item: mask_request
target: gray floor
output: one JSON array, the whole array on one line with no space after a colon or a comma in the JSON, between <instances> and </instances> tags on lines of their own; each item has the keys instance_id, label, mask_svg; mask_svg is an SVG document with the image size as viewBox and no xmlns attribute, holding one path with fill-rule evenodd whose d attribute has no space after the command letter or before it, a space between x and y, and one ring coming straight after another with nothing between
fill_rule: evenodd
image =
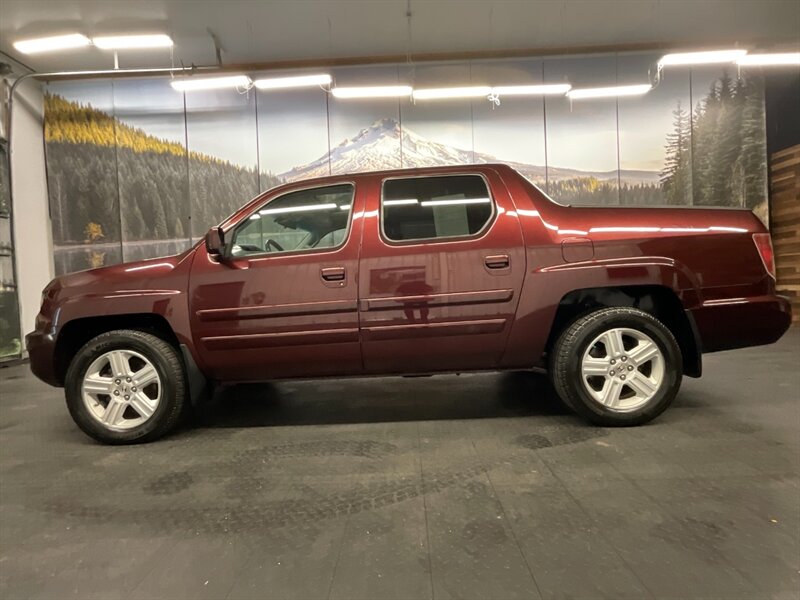
<instances>
[{"instance_id":1,"label":"gray floor","mask_svg":"<svg viewBox=\"0 0 800 600\"><path fill-rule=\"evenodd\" d=\"M528 598L799 598L800 590L800 331L795 330L775 346L707 356L705 378L687 381L671 410L650 426L617 430L589 427L560 408L540 375L515 374L289 383L228 388L195 426L153 445L111 449L92 442L72 426L59 391L36 381L24 365L0 370L0 588L1 598Z\"/></svg>"}]
</instances>

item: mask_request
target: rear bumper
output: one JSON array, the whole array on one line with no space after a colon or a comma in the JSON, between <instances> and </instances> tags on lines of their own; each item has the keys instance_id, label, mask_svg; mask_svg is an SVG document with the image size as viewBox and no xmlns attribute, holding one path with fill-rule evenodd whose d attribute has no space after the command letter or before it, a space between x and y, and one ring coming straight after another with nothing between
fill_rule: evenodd
<instances>
[{"instance_id":1,"label":"rear bumper","mask_svg":"<svg viewBox=\"0 0 800 600\"><path fill-rule=\"evenodd\" d=\"M53 386L61 386L62 384L56 376L55 369L54 353L55 349L55 338L51 335L42 331L35 331L25 336L25 342L29 357L31 370L36 377Z\"/></svg>"},{"instance_id":2,"label":"rear bumper","mask_svg":"<svg viewBox=\"0 0 800 600\"><path fill-rule=\"evenodd\" d=\"M690 311L695 321L703 352L711 352L774 343L785 333L791 324L791 306L787 298L775 295L705 301L701 307Z\"/></svg>"}]
</instances>

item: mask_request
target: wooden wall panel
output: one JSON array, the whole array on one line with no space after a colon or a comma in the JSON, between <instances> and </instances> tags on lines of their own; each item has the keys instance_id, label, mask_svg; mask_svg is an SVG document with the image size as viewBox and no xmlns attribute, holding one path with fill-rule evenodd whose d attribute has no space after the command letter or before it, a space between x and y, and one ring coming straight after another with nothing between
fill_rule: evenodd
<instances>
[{"instance_id":1,"label":"wooden wall panel","mask_svg":"<svg viewBox=\"0 0 800 600\"><path fill-rule=\"evenodd\" d=\"M778 292L791 298L793 310L793 324L797 326L800 322L800 145L796 145L772 154L770 162L770 197L771 201L770 218L772 236L776 259L777 286Z\"/></svg>"}]
</instances>

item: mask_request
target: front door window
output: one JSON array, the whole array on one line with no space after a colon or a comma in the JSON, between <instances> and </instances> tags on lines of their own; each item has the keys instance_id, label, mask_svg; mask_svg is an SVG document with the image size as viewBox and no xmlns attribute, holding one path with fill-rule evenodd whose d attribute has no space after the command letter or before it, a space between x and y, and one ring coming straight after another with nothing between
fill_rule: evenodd
<instances>
[{"instance_id":1,"label":"front door window","mask_svg":"<svg viewBox=\"0 0 800 600\"><path fill-rule=\"evenodd\" d=\"M355 188L350 184L341 184L292 192L273 199L252 215L234 234L231 254L235 257L247 257L255 255L317 250L328 250L340 247L346 238Z\"/></svg>"}]
</instances>

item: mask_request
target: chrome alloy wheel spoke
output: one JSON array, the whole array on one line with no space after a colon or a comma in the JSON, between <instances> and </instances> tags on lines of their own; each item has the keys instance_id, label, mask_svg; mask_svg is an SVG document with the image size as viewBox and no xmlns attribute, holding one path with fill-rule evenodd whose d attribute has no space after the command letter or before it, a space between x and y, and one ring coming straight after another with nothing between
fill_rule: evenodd
<instances>
[{"instance_id":1,"label":"chrome alloy wheel spoke","mask_svg":"<svg viewBox=\"0 0 800 600\"><path fill-rule=\"evenodd\" d=\"M601 333L588 345L581 362L581 379L585 389L594 400L605 407L620 412L628 412L641 408L654 398L664 382L666 369L665 358L658 344L644 332L629 328L614 328Z\"/></svg>"},{"instance_id":2,"label":"chrome alloy wheel spoke","mask_svg":"<svg viewBox=\"0 0 800 600\"><path fill-rule=\"evenodd\" d=\"M133 350L118 349L106 352L93 361L84 374L81 391L84 404L91 416L107 429L114 431L125 431L141 425L151 418L158 408L163 390L160 376L154 365L147 357Z\"/></svg>"}]
</instances>

